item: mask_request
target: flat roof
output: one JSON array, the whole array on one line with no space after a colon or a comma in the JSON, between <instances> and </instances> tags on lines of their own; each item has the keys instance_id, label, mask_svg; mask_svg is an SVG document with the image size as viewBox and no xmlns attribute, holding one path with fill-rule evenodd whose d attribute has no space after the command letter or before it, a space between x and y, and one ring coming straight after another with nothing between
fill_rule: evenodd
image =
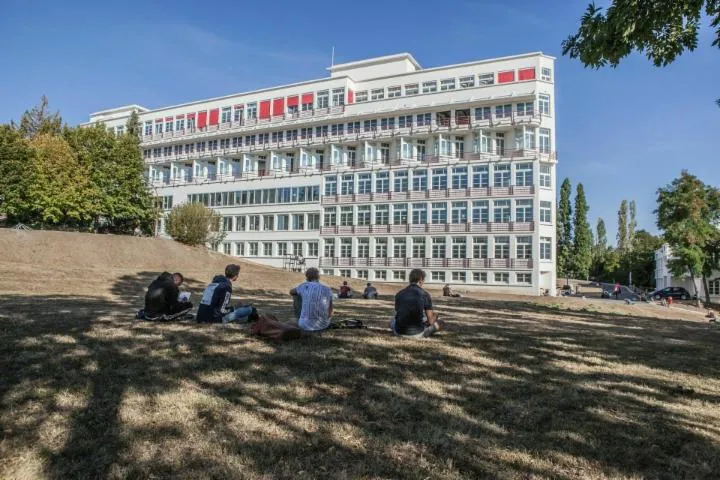
<instances>
[{"instance_id":1,"label":"flat roof","mask_svg":"<svg viewBox=\"0 0 720 480\"><path fill-rule=\"evenodd\" d=\"M328 71L344 70L346 69L362 67L385 63L388 63L400 60L408 60L419 70L423 69L420 65L410 53L402 53L389 55L367 59L337 64L327 68Z\"/></svg>"}]
</instances>

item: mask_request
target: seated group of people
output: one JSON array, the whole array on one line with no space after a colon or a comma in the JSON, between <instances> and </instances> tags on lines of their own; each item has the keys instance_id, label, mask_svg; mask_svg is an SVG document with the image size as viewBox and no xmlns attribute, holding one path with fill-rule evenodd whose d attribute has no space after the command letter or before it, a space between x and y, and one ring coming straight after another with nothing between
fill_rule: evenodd
<instances>
[{"instance_id":1,"label":"seated group of people","mask_svg":"<svg viewBox=\"0 0 720 480\"><path fill-rule=\"evenodd\" d=\"M390 328L395 335L420 338L429 336L442 329L443 325L433 310L431 295L422 288L425 278L425 272L419 269L410 271L409 285L395 295L395 316L391 319ZM232 284L239 278L240 266L235 264L226 265L224 275L216 275L210 284L204 290L196 316L196 320L201 323L255 322L259 317L256 308L251 305L231 306ZM309 332L322 331L330 327L333 310L333 291L321 283L319 269L309 268L305 273L306 281L290 290L295 316L300 329ZM150 320L174 320L189 314L193 307L192 303L188 301L189 295L181 293L179 288L185 280L182 274L164 272L150 284L145 297L145 308L137 312L136 318ZM363 298L377 298L377 290L369 282L363 294Z\"/></svg>"},{"instance_id":2,"label":"seated group of people","mask_svg":"<svg viewBox=\"0 0 720 480\"><path fill-rule=\"evenodd\" d=\"M338 298L347 299L353 297L353 289L349 286L347 281L343 281L343 284L339 288ZM367 299L378 299L378 294L377 289L369 282L368 282L362 294L362 298Z\"/></svg>"}]
</instances>

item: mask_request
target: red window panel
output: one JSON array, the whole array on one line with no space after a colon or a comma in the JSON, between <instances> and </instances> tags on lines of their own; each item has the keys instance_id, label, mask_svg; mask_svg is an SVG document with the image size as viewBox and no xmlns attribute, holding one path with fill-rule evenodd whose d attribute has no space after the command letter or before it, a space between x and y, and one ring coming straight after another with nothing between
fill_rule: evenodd
<instances>
[{"instance_id":1,"label":"red window panel","mask_svg":"<svg viewBox=\"0 0 720 480\"><path fill-rule=\"evenodd\" d=\"M296 108L299 104L299 97L297 96L291 96L287 98L287 106L289 107L293 107L294 105Z\"/></svg>"},{"instance_id":2,"label":"red window panel","mask_svg":"<svg viewBox=\"0 0 720 480\"><path fill-rule=\"evenodd\" d=\"M528 80L533 80L536 78L535 75L535 69L533 66L532 68L528 68L520 69L518 72L518 77L519 81Z\"/></svg>"},{"instance_id":3,"label":"red window panel","mask_svg":"<svg viewBox=\"0 0 720 480\"><path fill-rule=\"evenodd\" d=\"M347 103L349 104L353 104L354 102L354 91L352 90L348 90Z\"/></svg>"},{"instance_id":4,"label":"red window panel","mask_svg":"<svg viewBox=\"0 0 720 480\"><path fill-rule=\"evenodd\" d=\"M497 76L498 78L498 83L505 83L514 82L515 80L515 73L512 69L511 71L499 72Z\"/></svg>"},{"instance_id":5,"label":"red window panel","mask_svg":"<svg viewBox=\"0 0 720 480\"><path fill-rule=\"evenodd\" d=\"M163 118L157 118L156 117L155 122L161 123L163 122Z\"/></svg>"},{"instance_id":6,"label":"red window panel","mask_svg":"<svg viewBox=\"0 0 720 480\"><path fill-rule=\"evenodd\" d=\"M176 115L177 120L178 119L182 119L185 118L185 114L178 114L180 115Z\"/></svg>"},{"instance_id":7,"label":"red window panel","mask_svg":"<svg viewBox=\"0 0 720 480\"><path fill-rule=\"evenodd\" d=\"M284 115L284 105L285 99L283 98L278 98L273 100L272 112L273 116L280 116Z\"/></svg>"},{"instance_id":8,"label":"red window panel","mask_svg":"<svg viewBox=\"0 0 720 480\"><path fill-rule=\"evenodd\" d=\"M206 127L207 123L207 111L200 111L202 112L198 112L198 116L197 125L198 128L202 128Z\"/></svg>"},{"instance_id":9,"label":"red window panel","mask_svg":"<svg viewBox=\"0 0 720 480\"><path fill-rule=\"evenodd\" d=\"M259 107L259 118L262 119L268 119L270 116L270 106L271 104L270 100L265 100L260 102Z\"/></svg>"},{"instance_id":10,"label":"red window panel","mask_svg":"<svg viewBox=\"0 0 720 480\"><path fill-rule=\"evenodd\" d=\"M243 108L243 104L238 104L233 106L235 107L233 108L237 109L241 109Z\"/></svg>"},{"instance_id":11,"label":"red window panel","mask_svg":"<svg viewBox=\"0 0 720 480\"><path fill-rule=\"evenodd\" d=\"M188 113L187 116L188 119L194 118L193 119L196 117L196 114L194 113Z\"/></svg>"},{"instance_id":12,"label":"red window panel","mask_svg":"<svg viewBox=\"0 0 720 480\"><path fill-rule=\"evenodd\" d=\"M309 104L313 103L314 98L314 94L312 93L306 93L302 95L302 103L305 104Z\"/></svg>"},{"instance_id":13,"label":"red window panel","mask_svg":"<svg viewBox=\"0 0 720 480\"><path fill-rule=\"evenodd\" d=\"M171 116L167 116L169 117L165 117L165 121L173 121L173 117Z\"/></svg>"},{"instance_id":14,"label":"red window panel","mask_svg":"<svg viewBox=\"0 0 720 480\"><path fill-rule=\"evenodd\" d=\"M209 125L211 126L218 125L219 123L219 109L211 109L209 113Z\"/></svg>"}]
</instances>

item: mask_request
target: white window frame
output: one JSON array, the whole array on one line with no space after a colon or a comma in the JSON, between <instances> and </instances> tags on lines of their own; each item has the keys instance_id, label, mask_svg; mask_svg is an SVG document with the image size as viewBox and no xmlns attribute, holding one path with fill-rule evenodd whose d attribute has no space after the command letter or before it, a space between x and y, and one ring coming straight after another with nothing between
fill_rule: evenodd
<instances>
[{"instance_id":1,"label":"white window frame","mask_svg":"<svg viewBox=\"0 0 720 480\"><path fill-rule=\"evenodd\" d=\"M355 103L363 103L368 101L368 91L366 90L364 91L360 91L356 92L355 99Z\"/></svg>"},{"instance_id":2,"label":"white window frame","mask_svg":"<svg viewBox=\"0 0 720 480\"><path fill-rule=\"evenodd\" d=\"M548 67L542 67L541 70L541 80L543 81L552 82L552 69Z\"/></svg>"},{"instance_id":3,"label":"white window frame","mask_svg":"<svg viewBox=\"0 0 720 480\"><path fill-rule=\"evenodd\" d=\"M377 89L372 89L371 92L371 98L369 98L373 101L379 100L383 100L385 97L385 88L381 88Z\"/></svg>"},{"instance_id":4,"label":"white window frame","mask_svg":"<svg viewBox=\"0 0 720 480\"><path fill-rule=\"evenodd\" d=\"M450 78L448 79L444 79L440 81L440 90L443 91L455 90L456 88L456 79L454 78Z\"/></svg>"},{"instance_id":5,"label":"white window frame","mask_svg":"<svg viewBox=\"0 0 720 480\"><path fill-rule=\"evenodd\" d=\"M461 88L470 88L475 86L475 75L471 75L467 76L463 76L458 79L460 89Z\"/></svg>"},{"instance_id":6,"label":"white window frame","mask_svg":"<svg viewBox=\"0 0 720 480\"><path fill-rule=\"evenodd\" d=\"M422 93L424 94L437 92L437 81L435 80L431 80L433 81L428 81L422 82Z\"/></svg>"},{"instance_id":7,"label":"white window frame","mask_svg":"<svg viewBox=\"0 0 720 480\"><path fill-rule=\"evenodd\" d=\"M398 85L399 86L392 86L388 87L387 92L387 94L388 98L393 98L402 96L402 87Z\"/></svg>"},{"instance_id":8,"label":"white window frame","mask_svg":"<svg viewBox=\"0 0 720 480\"><path fill-rule=\"evenodd\" d=\"M417 95L419 94L419 84L417 83L414 83L410 84L406 84L404 87L406 96Z\"/></svg>"},{"instance_id":9,"label":"white window frame","mask_svg":"<svg viewBox=\"0 0 720 480\"><path fill-rule=\"evenodd\" d=\"M480 73L478 76L478 84L479 86L483 86L494 85L495 83L495 74L493 73Z\"/></svg>"}]
</instances>

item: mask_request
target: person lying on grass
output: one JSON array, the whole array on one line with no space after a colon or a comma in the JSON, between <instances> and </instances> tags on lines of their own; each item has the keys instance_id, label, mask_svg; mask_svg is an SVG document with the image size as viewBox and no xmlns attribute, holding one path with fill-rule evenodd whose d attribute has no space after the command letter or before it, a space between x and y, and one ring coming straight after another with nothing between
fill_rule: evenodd
<instances>
[{"instance_id":1,"label":"person lying on grass","mask_svg":"<svg viewBox=\"0 0 720 480\"><path fill-rule=\"evenodd\" d=\"M146 292L144 309L138 311L136 314L136 319L170 321L181 317L186 314L193 308L193 304L180 298L181 296L179 287L184 281L184 276L180 273L175 273L163 272L150 284Z\"/></svg>"},{"instance_id":2,"label":"person lying on grass","mask_svg":"<svg viewBox=\"0 0 720 480\"><path fill-rule=\"evenodd\" d=\"M306 281L290 290L290 294L293 298L293 305L295 316L298 320L298 326L305 331L321 331L327 329L330 325L330 320L333 310L333 306L332 302L333 298L332 290L328 287L320 283L320 274L318 268L309 268L305 273Z\"/></svg>"},{"instance_id":3,"label":"person lying on grass","mask_svg":"<svg viewBox=\"0 0 720 480\"><path fill-rule=\"evenodd\" d=\"M254 310L254 307L250 305L241 305L235 308L230 305L232 290L232 283L238 280L240 270L240 266L235 264L230 264L225 267L224 275L216 275L204 291L198 310L197 317L197 321L201 323L224 323L246 321Z\"/></svg>"},{"instance_id":4,"label":"person lying on grass","mask_svg":"<svg viewBox=\"0 0 720 480\"><path fill-rule=\"evenodd\" d=\"M422 288L425 278L425 272L420 269L413 269L409 275L409 286L397 293L395 297L395 316L390 323L390 327L394 334L399 336L417 338L429 337L445 327L433 310L431 295Z\"/></svg>"}]
</instances>

